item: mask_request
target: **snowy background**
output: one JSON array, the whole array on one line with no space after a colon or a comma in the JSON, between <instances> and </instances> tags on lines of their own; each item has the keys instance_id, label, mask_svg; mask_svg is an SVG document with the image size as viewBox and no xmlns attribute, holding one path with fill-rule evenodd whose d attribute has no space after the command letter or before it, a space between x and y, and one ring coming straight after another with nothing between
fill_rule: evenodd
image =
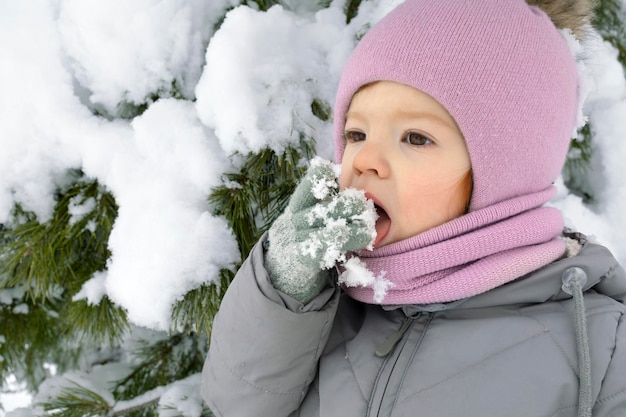
<instances>
[{"instance_id":1,"label":"snowy background","mask_svg":"<svg viewBox=\"0 0 626 417\"><path fill-rule=\"evenodd\" d=\"M278 151L298 140L298 131L316 137L319 155L332 158L331 125L313 116L310 104L314 98L333 104L335 86L342 67L358 36L401 1L380 0L362 3L358 16L346 26L342 0L322 10L314 1L285 1L287 8L275 7L264 13L241 5L235 0L1 0L0 9L0 223L8 223L13 205L18 203L44 221L52 215L55 188L67 182L67 169L80 168L112 192L120 210L108 245L112 253L107 272L95 275L79 295L95 303L105 294L127 310L133 324L161 330L169 328L171 304L195 286L218 279L218 271L241 261L235 240L224 219L212 216L206 199L212 187L221 184L221 174L237 163L227 157L234 152L258 151L266 145ZM595 145L591 169L586 179L596 191L597 203L587 207L559 181L560 193L552 203L564 211L567 223L611 248L621 262L626 263L626 214L626 178L623 167L626 156L626 89L623 70L612 47L596 37L588 40L585 46L586 63L594 86L583 109L593 123ZM7 411L21 402L18 395L0 397ZM123 118L125 108L148 107L139 117ZM77 217L88 208L78 205L72 209ZM217 33L213 28L231 8Z\"/></svg>"}]
</instances>

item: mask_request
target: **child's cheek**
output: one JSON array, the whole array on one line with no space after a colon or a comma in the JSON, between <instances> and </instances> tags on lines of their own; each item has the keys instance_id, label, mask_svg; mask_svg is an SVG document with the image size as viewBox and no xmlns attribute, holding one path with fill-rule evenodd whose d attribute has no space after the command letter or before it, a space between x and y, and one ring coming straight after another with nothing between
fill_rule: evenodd
<instances>
[{"instance_id":1,"label":"child's cheek","mask_svg":"<svg viewBox=\"0 0 626 417\"><path fill-rule=\"evenodd\" d=\"M339 186L340 186L340 190L345 190L345 189L350 187L350 181L346 173L346 169L342 164L341 168L341 172L338 178Z\"/></svg>"}]
</instances>

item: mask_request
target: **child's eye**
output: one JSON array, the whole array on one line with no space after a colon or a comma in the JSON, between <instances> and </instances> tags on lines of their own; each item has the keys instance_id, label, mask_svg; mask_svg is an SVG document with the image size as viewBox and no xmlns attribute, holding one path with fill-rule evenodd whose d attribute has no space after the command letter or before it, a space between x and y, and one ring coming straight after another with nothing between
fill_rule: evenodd
<instances>
[{"instance_id":1,"label":"child's eye","mask_svg":"<svg viewBox=\"0 0 626 417\"><path fill-rule=\"evenodd\" d=\"M363 141L367 138L366 137L365 133L357 131L348 131L344 132L344 137L346 141L347 142L356 142Z\"/></svg>"},{"instance_id":2,"label":"child's eye","mask_svg":"<svg viewBox=\"0 0 626 417\"><path fill-rule=\"evenodd\" d=\"M403 141L404 141L411 145L420 146L428 145L433 143L432 139L420 133L416 132L406 132L404 136Z\"/></svg>"}]
</instances>

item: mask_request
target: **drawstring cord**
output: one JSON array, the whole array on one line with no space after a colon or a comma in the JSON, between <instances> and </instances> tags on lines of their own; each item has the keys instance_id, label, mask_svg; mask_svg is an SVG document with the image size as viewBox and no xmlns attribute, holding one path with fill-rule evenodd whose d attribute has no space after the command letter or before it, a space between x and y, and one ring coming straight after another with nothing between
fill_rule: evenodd
<instances>
[{"instance_id":1,"label":"drawstring cord","mask_svg":"<svg viewBox=\"0 0 626 417\"><path fill-rule=\"evenodd\" d=\"M591 363L588 338L585 307L583 297L583 288L587 281L587 275L583 269L578 267L571 267L564 271L562 278L562 288L564 292L573 296L575 308L575 321L576 339L579 368L579 388L578 411L578 417L590 417L592 409L591 372Z\"/></svg>"}]
</instances>

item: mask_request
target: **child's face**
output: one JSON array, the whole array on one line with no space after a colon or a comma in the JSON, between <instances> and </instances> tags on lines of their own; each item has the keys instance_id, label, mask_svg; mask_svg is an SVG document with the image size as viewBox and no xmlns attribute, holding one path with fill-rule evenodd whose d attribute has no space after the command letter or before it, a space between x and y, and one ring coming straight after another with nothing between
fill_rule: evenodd
<instances>
[{"instance_id":1,"label":"child's face","mask_svg":"<svg viewBox=\"0 0 626 417\"><path fill-rule=\"evenodd\" d=\"M365 190L367 196L375 201L379 218L376 224L377 238L374 246L378 247L408 238L453 219L464 213L470 196L470 159L463 137L454 120L442 105L432 97L412 87L389 81L382 81L364 87L354 96L346 116L345 135L346 145L341 164L342 172L339 181L342 189L351 187Z\"/></svg>"}]
</instances>

